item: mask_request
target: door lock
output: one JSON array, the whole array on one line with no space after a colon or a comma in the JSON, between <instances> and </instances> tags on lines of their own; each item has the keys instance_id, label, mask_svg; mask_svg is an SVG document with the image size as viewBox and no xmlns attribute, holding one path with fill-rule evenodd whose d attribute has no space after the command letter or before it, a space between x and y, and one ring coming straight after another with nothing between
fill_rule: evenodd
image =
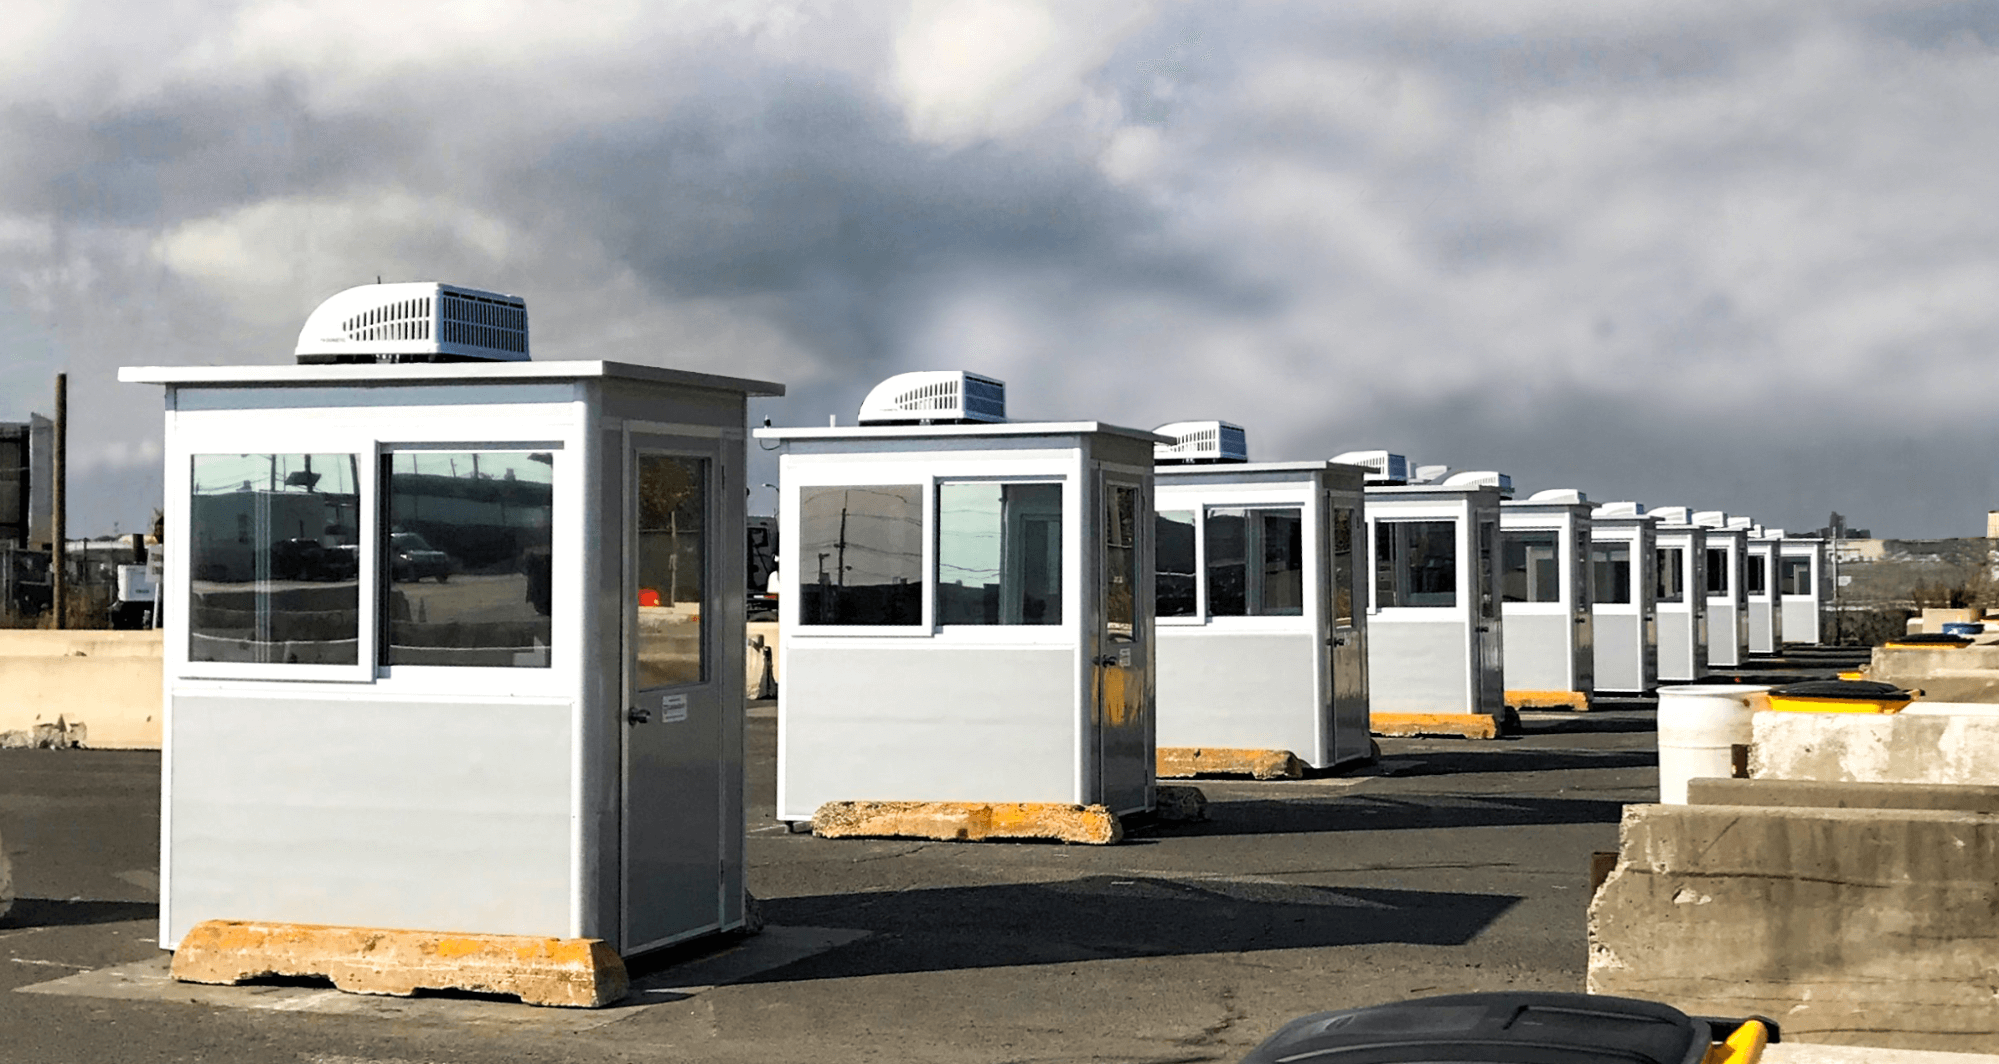
<instances>
[{"instance_id":1,"label":"door lock","mask_svg":"<svg viewBox=\"0 0 1999 1064\"><path fill-rule=\"evenodd\" d=\"M1108 655L1096 659L1095 664L1101 667L1116 667L1120 664L1118 656L1113 655Z\"/></svg>"},{"instance_id":2,"label":"door lock","mask_svg":"<svg viewBox=\"0 0 1999 1064\"><path fill-rule=\"evenodd\" d=\"M628 709L627 718L628 723L635 725L649 723L652 718L651 710L635 706Z\"/></svg>"}]
</instances>

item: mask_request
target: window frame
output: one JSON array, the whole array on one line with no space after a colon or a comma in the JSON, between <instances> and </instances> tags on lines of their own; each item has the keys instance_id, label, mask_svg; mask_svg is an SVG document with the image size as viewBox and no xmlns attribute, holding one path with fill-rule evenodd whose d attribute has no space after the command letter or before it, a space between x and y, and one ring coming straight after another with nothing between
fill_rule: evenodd
<instances>
[{"instance_id":1,"label":"window frame","mask_svg":"<svg viewBox=\"0 0 1999 1064\"><path fill-rule=\"evenodd\" d=\"M1539 522L1511 527L1502 527L1498 561L1501 610L1528 614L1564 612L1574 606L1570 566L1573 547L1573 535L1566 524L1546 523L1544 518ZM1548 537L1547 545L1553 548L1552 563L1555 567L1554 598L1510 598L1506 581L1515 570L1511 569L1509 556L1514 546L1527 536ZM1523 554L1524 567L1519 570L1527 584L1526 590L1532 593L1531 576L1534 571L1531 560Z\"/></svg>"},{"instance_id":2,"label":"window frame","mask_svg":"<svg viewBox=\"0 0 1999 1064\"><path fill-rule=\"evenodd\" d=\"M1078 621L1077 613L1088 604L1070 602L1070 546L1073 532L1080 528L1079 515L1071 509L1071 501L1063 477L1043 475L939 475L931 478L925 499L925 510L928 515L924 537L927 562L922 600L923 614L939 635L967 630L993 632L1027 629L1059 631ZM1062 488L1058 541L1062 550L1061 567L1057 574L1059 619L1051 624L968 623L946 624L938 619L937 596L943 584L941 569L943 559L941 515L938 506L943 488L953 485L988 484L999 487L1052 483ZM1001 566L1006 565L1006 558L1002 555Z\"/></svg>"},{"instance_id":3,"label":"window frame","mask_svg":"<svg viewBox=\"0 0 1999 1064\"><path fill-rule=\"evenodd\" d=\"M1329 532L1321 536L1321 522L1326 522L1329 531L1330 514L1322 513L1317 496L1323 493L1313 484L1304 482L1204 484L1194 480L1170 482L1162 481L1154 489L1153 515L1165 512L1193 513L1195 540L1195 614L1182 616L1160 616L1155 612L1152 623L1161 627L1193 628L1210 627L1237 633L1292 633L1306 631L1322 621L1330 626L1332 603L1322 603L1316 591L1323 579L1323 567L1331 565ZM1213 611L1209 577L1207 520L1210 510L1240 510L1248 512L1275 510L1296 511L1300 522L1303 599L1300 613L1217 615ZM1354 506L1357 537L1365 537L1366 518L1359 505ZM1315 546L1323 541L1328 545L1323 558Z\"/></svg>"},{"instance_id":4,"label":"window frame","mask_svg":"<svg viewBox=\"0 0 1999 1064\"><path fill-rule=\"evenodd\" d=\"M1480 518L1463 507L1447 504L1434 508L1394 510L1377 515L1371 507L1365 519L1368 529L1368 614L1392 619L1399 616L1415 620L1425 619L1442 620L1447 611L1464 611L1462 616L1467 619L1479 618L1476 587L1468 587L1467 564L1478 565L1473 523ZM1446 604L1384 604L1381 599L1381 537L1388 526L1421 523L1452 524L1452 601Z\"/></svg>"},{"instance_id":5,"label":"window frame","mask_svg":"<svg viewBox=\"0 0 1999 1064\"><path fill-rule=\"evenodd\" d=\"M722 611L709 609L710 602L718 606L726 588L712 587L708 576L719 566L712 550L731 548L717 541L721 520L715 504L723 503L721 455L711 451L687 448L671 438L647 433L629 433L624 452L630 464L624 471L626 483L626 541L619 546L623 560L622 571L637 576L643 531L640 526L638 493L639 463L648 456L691 460L703 464L702 566L709 571L702 574L703 598L698 638L699 660L698 678L664 685L642 686L638 659L641 651L637 595L629 596L621 623L631 637L622 640L625 670L630 678L626 686L634 697L647 692L688 691L717 683L721 648L715 623Z\"/></svg>"}]
</instances>

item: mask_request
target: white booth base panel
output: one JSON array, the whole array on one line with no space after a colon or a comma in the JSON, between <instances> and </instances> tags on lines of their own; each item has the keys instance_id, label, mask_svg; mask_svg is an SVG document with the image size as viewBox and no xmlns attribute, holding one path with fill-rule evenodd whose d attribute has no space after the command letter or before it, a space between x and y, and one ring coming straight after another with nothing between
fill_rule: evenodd
<instances>
[{"instance_id":1,"label":"white booth base panel","mask_svg":"<svg viewBox=\"0 0 1999 1064\"><path fill-rule=\"evenodd\" d=\"M1599 610L1592 615L1597 637L1594 643L1594 686L1596 690L1643 694L1649 689L1644 670L1642 618L1634 613L1610 613Z\"/></svg>"},{"instance_id":2,"label":"white booth base panel","mask_svg":"<svg viewBox=\"0 0 1999 1064\"><path fill-rule=\"evenodd\" d=\"M1375 618L1368 627L1370 706L1372 714L1476 714L1483 712L1470 686L1466 624L1454 619L1440 622L1405 621L1385 622Z\"/></svg>"},{"instance_id":3,"label":"white booth base panel","mask_svg":"<svg viewBox=\"0 0 1999 1064\"><path fill-rule=\"evenodd\" d=\"M1773 608L1769 603L1759 603L1752 601L1748 609L1749 641L1750 652L1754 654L1773 654L1777 652L1778 642L1773 637L1772 628L1776 613L1781 607Z\"/></svg>"},{"instance_id":4,"label":"white booth base panel","mask_svg":"<svg viewBox=\"0 0 1999 1064\"><path fill-rule=\"evenodd\" d=\"M1159 625L1157 746L1161 748L1208 748L1287 751L1316 769L1332 766L1330 710L1314 679L1322 669L1323 650L1311 634L1221 633Z\"/></svg>"},{"instance_id":5,"label":"white booth base panel","mask_svg":"<svg viewBox=\"0 0 1999 1064\"><path fill-rule=\"evenodd\" d=\"M1662 611L1659 619L1658 676L1661 681L1690 681L1706 673L1706 661L1694 661L1696 651L1691 626L1685 614L1670 614Z\"/></svg>"},{"instance_id":6,"label":"white booth base panel","mask_svg":"<svg viewBox=\"0 0 1999 1064\"><path fill-rule=\"evenodd\" d=\"M1733 606L1710 602L1708 610L1710 639L1707 664L1718 666L1740 666L1749 635L1744 628L1748 622L1747 612Z\"/></svg>"},{"instance_id":7,"label":"white booth base panel","mask_svg":"<svg viewBox=\"0 0 1999 1064\"><path fill-rule=\"evenodd\" d=\"M172 793L167 862L162 871L162 947L173 949L195 924L211 919L572 937L572 704L560 702L361 702L286 696L181 695L174 699L166 785Z\"/></svg>"},{"instance_id":8,"label":"white booth base panel","mask_svg":"<svg viewBox=\"0 0 1999 1064\"><path fill-rule=\"evenodd\" d=\"M807 821L821 805L835 801L1044 802L1090 804L1079 778L1079 661L1072 647L1003 649L985 645L959 649L929 648L803 647L796 636L787 651L786 682L780 689L779 820ZM928 699L912 700L910 692L927 692Z\"/></svg>"},{"instance_id":9,"label":"white booth base panel","mask_svg":"<svg viewBox=\"0 0 1999 1064\"><path fill-rule=\"evenodd\" d=\"M1508 611L1504 619L1503 653L1505 686L1510 698L1514 692L1577 692L1569 649L1573 644L1577 623L1565 609L1559 613L1532 614Z\"/></svg>"},{"instance_id":10,"label":"white booth base panel","mask_svg":"<svg viewBox=\"0 0 1999 1064\"><path fill-rule=\"evenodd\" d=\"M1783 633L1785 644L1816 644L1821 641L1820 620L1817 602L1810 599L1799 599L1795 601L1787 598L1783 603Z\"/></svg>"}]
</instances>

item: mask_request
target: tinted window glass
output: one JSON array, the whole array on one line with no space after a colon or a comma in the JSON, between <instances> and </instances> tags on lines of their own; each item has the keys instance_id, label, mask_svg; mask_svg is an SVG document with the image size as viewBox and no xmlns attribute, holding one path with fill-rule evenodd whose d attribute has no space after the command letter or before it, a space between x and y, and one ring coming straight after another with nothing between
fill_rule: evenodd
<instances>
[{"instance_id":1,"label":"tinted window glass","mask_svg":"<svg viewBox=\"0 0 1999 1064\"><path fill-rule=\"evenodd\" d=\"M1728 551L1724 548L1708 548L1705 552L1705 585L1707 593L1711 595L1726 595L1730 593L1729 578Z\"/></svg>"},{"instance_id":2,"label":"tinted window glass","mask_svg":"<svg viewBox=\"0 0 1999 1064\"><path fill-rule=\"evenodd\" d=\"M1020 484L954 483L938 487L938 557L937 623L941 625L1057 625L1062 620L1062 484L1052 483Z\"/></svg>"},{"instance_id":3,"label":"tinted window glass","mask_svg":"<svg viewBox=\"0 0 1999 1064\"><path fill-rule=\"evenodd\" d=\"M701 459L661 455L640 455L637 464L637 681L640 689L701 681L705 678L704 599L706 587L705 541L707 462Z\"/></svg>"},{"instance_id":4,"label":"tinted window glass","mask_svg":"<svg viewBox=\"0 0 1999 1064\"><path fill-rule=\"evenodd\" d=\"M1676 547L1656 548L1657 571L1655 600L1660 603L1676 603L1684 601L1684 549Z\"/></svg>"},{"instance_id":5,"label":"tinted window glass","mask_svg":"<svg viewBox=\"0 0 1999 1064\"><path fill-rule=\"evenodd\" d=\"M1553 530L1516 530L1504 532L1503 539L1502 587L1505 602L1550 603L1560 601L1559 533Z\"/></svg>"},{"instance_id":6,"label":"tinted window glass","mask_svg":"<svg viewBox=\"0 0 1999 1064\"><path fill-rule=\"evenodd\" d=\"M808 487L800 490L798 546L786 550L785 566L799 569L800 624L808 625L917 625L922 623L923 541L922 487L914 486Z\"/></svg>"},{"instance_id":7,"label":"tinted window glass","mask_svg":"<svg viewBox=\"0 0 1999 1064\"><path fill-rule=\"evenodd\" d=\"M1456 605L1456 521L1408 521L1404 522L1381 522L1377 527L1378 605L1382 607L1448 607Z\"/></svg>"},{"instance_id":8,"label":"tinted window glass","mask_svg":"<svg viewBox=\"0 0 1999 1064\"><path fill-rule=\"evenodd\" d=\"M193 456L190 519L190 577L189 656L191 661L334 665L359 663L358 457L350 454L241 454Z\"/></svg>"},{"instance_id":9,"label":"tinted window glass","mask_svg":"<svg viewBox=\"0 0 1999 1064\"><path fill-rule=\"evenodd\" d=\"M1356 516L1352 508L1334 508L1333 537L1334 618L1336 625L1349 626L1354 623L1355 574L1355 550Z\"/></svg>"},{"instance_id":10,"label":"tinted window glass","mask_svg":"<svg viewBox=\"0 0 1999 1064\"><path fill-rule=\"evenodd\" d=\"M1136 640L1138 608L1136 593L1138 582L1136 531L1138 524L1138 491L1129 485L1107 484L1105 493L1104 584L1105 635L1110 643L1132 642Z\"/></svg>"},{"instance_id":11,"label":"tinted window glass","mask_svg":"<svg viewBox=\"0 0 1999 1064\"><path fill-rule=\"evenodd\" d=\"M381 657L389 665L544 667L550 666L552 586L553 455L546 452L478 451L413 451L383 457L386 525L380 569L388 583L387 634Z\"/></svg>"},{"instance_id":12,"label":"tinted window glass","mask_svg":"<svg viewBox=\"0 0 1999 1064\"><path fill-rule=\"evenodd\" d=\"M1298 508L1211 508L1205 518L1209 607L1210 616L1273 616L1302 615L1303 594L1302 511Z\"/></svg>"},{"instance_id":13,"label":"tinted window glass","mask_svg":"<svg viewBox=\"0 0 1999 1064\"><path fill-rule=\"evenodd\" d=\"M1783 596L1811 596L1814 591L1811 577L1812 559L1805 557L1783 557L1780 564L1780 591Z\"/></svg>"},{"instance_id":14,"label":"tinted window glass","mask_svg":"<svg viewBox=\"0 0 1999 1064\"><path fill-rule=\"evenodd\" d=\"M1745 557L1745 575L1746 593L1756 595L1766 594L1766 558L1760 554L1750 554Z\"/></svg>"},{"instance_id":15,"label":"tinted window glass","mask_svg":"<svg viewBox=\"0 0 1999 1064\"><path fill-rule=\"evenodd\" d=\"M1630 544L1619 542L1593 542L1591 546L1593 601L1597 603L1620 604L1631 604L1633 583L1631 571L1632 548Z\"/></svg>"},{"instance_id":16,"label":"tinted window glass","mask_svg":"<svg viewBox=\"0 0 1999 1064\"><path fill-rule=\"evenodd\" d=\"M1197 612L1196 589L1196 548L1195 515L1193 511L1163 511L1156 514L1155 524L1156 586L1156 615L1162 617L1195 616Z\"/></svg>"}]
</instances>

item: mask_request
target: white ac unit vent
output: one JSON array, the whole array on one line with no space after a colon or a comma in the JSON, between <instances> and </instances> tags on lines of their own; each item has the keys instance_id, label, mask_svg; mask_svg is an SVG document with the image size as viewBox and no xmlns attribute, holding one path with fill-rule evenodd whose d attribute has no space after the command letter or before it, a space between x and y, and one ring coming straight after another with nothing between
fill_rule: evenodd
<instances>
[{"instance_id":1,"label":"white ac unit vent","mask_svg":"<svg viewBox=\"0 0 1999 1064\"><path fill-rule=\"evenodd\" d=\"M1732 516L1726 519L1725 528L1732 529L1750 531L1757 527L1753 519L1745 516Z\"/></svg>"},{"instance_id":2,"label":"white ac unit vent","mask_svg":"<svg viewBox=\"0 0 1999 1064\"><path fill-rule=\"evenodd\" d=\"M1442 481L1451 474L1451 466L1439 464L1415 466L1409 483L1416 485L1434 484Z\"/></svg>"},{"instance_id":3,"label":"white ac unit vent","mask_svg":"<svg viewBox=\"0 0 1999 1064\"><path fill-rule=\"evenodd\" d=\"M1408 483L1410 476L1410 463L1406 456L1391 453L1384 450L1346 452L1336 456L1331 460L1335 463L1362 467L1370 471L1364 477L1364 483L1396 485Z\"/></svg>"},{"instance_id":4,"label":"white ac unit vent","mask_svg":"<svg viewBox=\"0 0 1999 1064\"><path fill-rule=\"evenodd\" d=\"M875 386L860 405L859 424L997 423L1006 421L1005 383L996 379L962 371L919 371L894 375Z\"/></svg>"},{"instance_id":5,"label":"white ac unit vent","mask_svg":"<svg viewBox=\"0 0 1999 1064\"><path fill-rule=\"evenodd\" d=\"M1695 513L1690 507L1680 506L1658 508L1651 511L1651 515L1659 521L1666 524L1693 525Z\"/></svg>"},{"instance_id":6,"label":"white ac unit vent","mask_svg":"<svg viewBox=\"0 0 1999 1064\"><path fill-rule=\"evenodd\" d=\"M1587 494L1575 489L1547 489L1530 495L1527 501L1531 502L1582 505L1588 504Z\"/></svg>"},{"instance_id":7,"label":"white ac unit vent","mask_svg":"<svg viewBox=\"0 0 1999 1064\"><path fill-rule=\"evenodd\" d=\"M1502 498L1511 498L1513 491L1510 475L1494 471L1468 471L1449 476L1443 480L1441 486L1451 488L1491 487L1499 489Z\"/></svg>"},{"instance_id":8,"label":"white ac unit vent","mask_svg":"<svg viewBox=\"0 0 1999 1064\"><path fill-rule=\"evenodd\" d=\"M312 312L301 331L295 353L299 363L377 363L529 360L528 321L524 301L518 297L435 282L411 282L357 286L333 295Z\"/></svg>"},{"instance_id":9,"label":"white ac unit vent","mask_svg":"<svg viewBox=\"0 0 1999 1064\"><path fill-rule=\"evenodd\" d=\"M1245 430L1240 426L1220 421L1186 421L1163 425L1153 430L1157 434L1174 438L1174 444L1155 444L1155 462L1169 463L1239 463L1248 461Z\"/></svg>"},{"instance_id":10,"label":"white ac unit vent","mask_svg":"<svg viewBox=\"0 0 1999 1064\"><path fill-rule=\"evenodd\" d=\"M1647 515L1646 507L1643 503L1634 501L1616 501L1602 504L1592 511L1592 516L1598 518L1633 518Z\"/></svg>"},{"instance_id":11,"label":"white ac unit vent","mask_svg":"<svg viewBox=\"0 0 1999 1064\"><path fill-rule=\"evenodd\" d=\"M1707 528L1724 529L1730 527L1730 519L1728 513L1721 511L1701 511L1693 514L1691 523L1697 524Z\"/></svg>"}]
</instances>

